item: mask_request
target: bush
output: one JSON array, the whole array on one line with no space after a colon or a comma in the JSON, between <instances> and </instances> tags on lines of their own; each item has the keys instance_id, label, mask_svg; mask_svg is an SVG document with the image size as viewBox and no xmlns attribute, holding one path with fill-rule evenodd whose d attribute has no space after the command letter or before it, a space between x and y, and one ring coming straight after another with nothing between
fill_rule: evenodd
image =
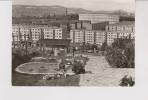
<instances>
[{"instance_id":1,"label":"bush","mask_svg":"<svg viewBox=\"0 0 148 100\"><path fill-rule=\"evenodd\" d=\"M121 83L118 85L123 86L130 86L130 87L134 86L135 82L133 78L130 76L129 78L127 75L125 76L121 79Z\"/></svg>"},{"instance_id":2,"label":"bush","mask_svg":"<svg viewBox=\"0 0 148 100\"><path fill-rule=\"evenodd\" d=\"M77 61L74 61L74 62L73 66L72 71L74 71L75 74L81 74L85 73L85 64L84 66L81 62Z\"/></svg>"},{"instance_id":3,"label":"bush","mask_svg":"<svg viewBox=\"0 0 148 100\"><path fill-rule=\"evenodd\" d=\"M101 51L105 51L107 47L107 43L105 42L104 42L101 47L101 49L100 47Z\"/></svg>"},{"instance_id":4,"label":"bush","mask_svg":"<svg viewBox=\"0 0 148 100\"><path fill-rule=\"evenodd\" d=\"M112 46L106 48L106 58L109 63L112 67L119 68L133 68L135 67L134 56L135 58L135 53L133 41L132 41L128 39L120 39L122 40L118 39L120 40L115 40L115 41L112 45Z\"/></svg>"}]
</instances>

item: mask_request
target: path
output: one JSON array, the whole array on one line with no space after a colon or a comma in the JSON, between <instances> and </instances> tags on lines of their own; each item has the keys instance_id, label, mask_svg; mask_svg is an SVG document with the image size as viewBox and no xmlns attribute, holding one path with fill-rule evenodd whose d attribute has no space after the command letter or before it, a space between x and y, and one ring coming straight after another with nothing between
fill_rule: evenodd
<instances>
[{"instance_id":1,"label":"path","mask_svg":"<svg viewBox=\"0 0 148 100\"><path fill-rule=\"evenodd\" d=\"M134 76L134 69L120 68L111 68L109 64L107 62L104 56L87 56L91 59L87 62L86 69L86 71L91 71L92 73L85 74L81 74L80 77L80 81L79 85L82 86L119 86L119 85L121 78L125 76L125 75L129 75Z\"/></svg>"}]
</instances>

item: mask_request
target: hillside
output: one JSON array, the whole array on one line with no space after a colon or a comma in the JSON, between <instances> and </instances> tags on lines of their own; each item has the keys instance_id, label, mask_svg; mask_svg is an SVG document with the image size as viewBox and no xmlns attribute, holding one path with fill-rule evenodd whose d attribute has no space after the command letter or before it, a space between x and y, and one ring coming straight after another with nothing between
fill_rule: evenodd
<instances>
[{"instance_id":1,"label":"hillside","mask_svg":"<svg viewBox=\"0 0 148 100\"><path fill-rule=\"evenodd\" d=\"M56 14L57 15L64 15L66 12L66 7L61 6L57 5L51 6L40 6L24 5L13 5L12 8L12 13L13 17L29 16L32 16L30 17L34 16L38 17L43 16L48 16L49 14L52 15ZM76 14L85 13L113 13L121 15L129 15L129 13L125 11L121 10L113 11L96 11L86 10L82 8L68 8L68 13L78 13Z\"/></svg>"}]
</instances>

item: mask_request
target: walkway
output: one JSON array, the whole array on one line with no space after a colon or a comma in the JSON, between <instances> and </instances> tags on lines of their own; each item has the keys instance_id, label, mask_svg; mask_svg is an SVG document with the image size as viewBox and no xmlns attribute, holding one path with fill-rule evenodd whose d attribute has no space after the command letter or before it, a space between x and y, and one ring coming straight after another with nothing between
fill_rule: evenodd
<instances>
[{"instance_id":1,"label":"walkway","mask_svg":"<svg viewBox=\"0 0 148 100\"><path fill-rule=\"evenodd\" d=\"M111 68L111 67L107 62L104 56L87 56L91 59L87 62L86 69L86 71L90 71L92 73L85 74L81 74L80 77L80 81L79 85L82 86L119 86L119 85L121 78L125 76L125 75L129 75L134 76L134 69L120 68Z\"/></svg>"}]
</instances>

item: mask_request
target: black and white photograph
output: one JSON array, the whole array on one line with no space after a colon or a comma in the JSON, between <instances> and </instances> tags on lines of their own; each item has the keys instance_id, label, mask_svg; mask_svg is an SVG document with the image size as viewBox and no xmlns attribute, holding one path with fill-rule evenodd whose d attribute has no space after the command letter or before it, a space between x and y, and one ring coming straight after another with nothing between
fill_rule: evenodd
<instances>
[{"instance_id":1,"label":"black and white photograph","mask_svg":"<svg viewBox=\"0 0 148 100\"><path fill-rule=\"evenodd\" d=\"M136 83L135 80L135 12L135 0L12 0L12 39L11 43L12 47L12 58L11 75L12 77L11 82L12 86L34 86L65 87L95 87L134 87Z\"/></svg>"}]
</instances>

